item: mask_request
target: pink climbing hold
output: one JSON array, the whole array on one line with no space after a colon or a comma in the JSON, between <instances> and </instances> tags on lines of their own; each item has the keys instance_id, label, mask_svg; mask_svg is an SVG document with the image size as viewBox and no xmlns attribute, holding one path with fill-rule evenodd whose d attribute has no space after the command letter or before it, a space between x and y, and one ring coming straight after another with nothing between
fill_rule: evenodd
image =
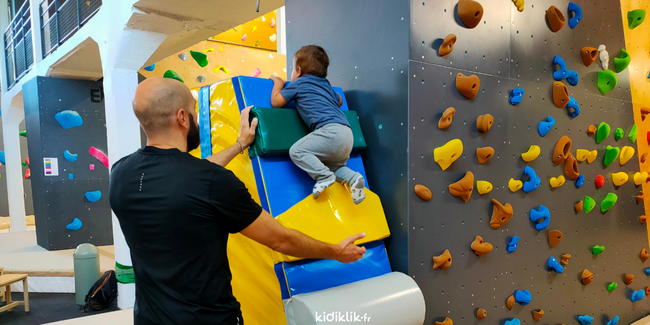
<instances>
[{"instance_id":1,"label":"pink climbing hold","mask_svg":"<svg viewBox=\"0 0 650 325\"><path fill-rule=\"evenodd\" d=\"M241 42L245 42L247 38L247 34L244 34L241 39L243 41Z\"/></svg>"},{"instance_id":2,"label":"pink climbing hold","mask_svg":"<svg viewBox=\"0 0 650 325\"><path fill-rule=\"evenodd\" d=\"M89 170L94 170L94 164L89 164Z\"/></svg>"},{"instance_id":3,"label":"pink climbing hold","mask_svg":"<svg viewBox=\"0 0 650 325\"><path fill-rule=\"evenodd\" d=\"M257 76L261 75L261 70L258 68L256 68L252 75L252 77L259 77Z\"/></svg>"},{"instance_id":4,"label":"pink climbing hold","mask_svg":"<svg viewBox=\"0 0 650 325\"><path fill-rule=\"evenodd\" d=\"M106 166L107 169L109 166L109 161L107 156L103 152L98 149L94 147L92 147L89 149L89 153L96 158Z\"/></svg>"}]
</instances>

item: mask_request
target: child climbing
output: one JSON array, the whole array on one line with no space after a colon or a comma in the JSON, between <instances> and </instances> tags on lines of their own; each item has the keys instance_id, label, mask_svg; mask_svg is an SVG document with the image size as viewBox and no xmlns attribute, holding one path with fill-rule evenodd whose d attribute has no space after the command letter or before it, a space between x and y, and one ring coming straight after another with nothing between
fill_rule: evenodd
<instances>
[{"instance_id":1,"label":"child climbing","mask_svg":"<svg viewBox=\"0 0 650 325\"><path fill-rule=\"evenodd\" d=\"M365 198L365 181L361 174L345 166L353 147L353 135L349 123L339 107L344 103L342 97L335 92L326 77L329 64L329 59L323 47L312 45L303 47L294 54L293 62L292 81L285 88L285 81L278 77L272 77L274 84L271 101L273 107L284 107L288 102L293 100L301 117L310 129L311 133L296 142L290 149L289 153L293 162L316 180L313 190L313 195L316 199L322 192L336 181L349 186L354 204L360 204Z\"/></svg>"}]
</instances>

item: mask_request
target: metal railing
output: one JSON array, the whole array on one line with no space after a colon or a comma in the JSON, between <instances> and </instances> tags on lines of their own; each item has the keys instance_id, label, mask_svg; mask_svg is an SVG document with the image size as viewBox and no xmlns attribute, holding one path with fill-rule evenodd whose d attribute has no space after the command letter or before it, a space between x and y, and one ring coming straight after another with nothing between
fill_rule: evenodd
<instances>
[{"instance_id":1,"label":"metal railing","mask_svg":"<svg viewBox=\"0 0 650 325\"><path fill-rule=\"evenodd\" d=\"M15 17L11 22L4 35L5 41L5 50L7 73L7 85L9 89L28 72L33 65L34 61L33 53L31 9L27 0L22 6L16 13Z\"/></svg>"},{"instance_id":2,"label":"metal railing","mask_svg":"<svg viewBox=\"0 0 650 325\"><path fill-rule=\"evenodd\" d=\"M62 44L79 30L100 8L102 4L102 0L43 0L40 4L40 18L42 37L43 57L45 57L53 52Z\"/></svg>"}]
</instances>

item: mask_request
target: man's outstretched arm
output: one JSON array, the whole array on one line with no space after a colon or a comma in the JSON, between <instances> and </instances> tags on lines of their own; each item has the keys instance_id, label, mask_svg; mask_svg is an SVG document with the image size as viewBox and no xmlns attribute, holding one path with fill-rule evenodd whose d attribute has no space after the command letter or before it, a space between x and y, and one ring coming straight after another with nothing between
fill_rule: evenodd
<instances>
[{"instance_id":1,"label":"man's outstretched arm","mask_svg":"<svg viewBox=\"0 0 650 325\"><path fill-rule=\"evenodd\" d=\"M240 124L240 134L237 142L233 145L205 159L224 167L236 156L240 154L252 144L254 140L256 128L258 124L257 118L255 118L249 123L249 117L251 106L250 106L241 111Z\"/></svg>"},{"instance_id":2,"label":"man's outstretched arm","mask_svg":"<svg viewBox=\"0 0 650 325\"><path fill-rule=\"evenodd\" d=\"M345 263L349 263L354 262L362 258L366 251L365 247L358 247L353 242L365 237L365 233L357 234L346 239L337 245L330 244L316 240L298 231L284 227L264 210L261 215L251 224L240 232L245 236L274 250L287 255L304 258L332 259Z\"/></svg>"}]
</instances>

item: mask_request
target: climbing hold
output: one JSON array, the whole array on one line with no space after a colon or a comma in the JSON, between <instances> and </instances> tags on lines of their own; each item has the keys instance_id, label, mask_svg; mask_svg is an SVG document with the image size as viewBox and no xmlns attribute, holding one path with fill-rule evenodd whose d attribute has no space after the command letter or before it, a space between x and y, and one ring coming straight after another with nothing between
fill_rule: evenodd
<instances>
[{"instance_id":1,"label":"climbing hold","mask_svg":"<svg viewBox=\"0 0 650 325\"><path fill-rule=\"evenodd\" d=\"M164 73L163 77L177 80L181 82L184 82L182 78L181 78L179 74L172 70L168 70Z\"/></svg>"},{"instance_id":2,"label":"climbing hold","mask_svg":"<svg viewBox=\"0 0 650 325\"><path fill-rule=\"evenodd\" d=\"M538 126L538 132L541 137L544 137L551 129L555 124L555 120L550 116L547 116L544 120L540 121L540 122Z\"/></svg>"},{"instance_id":3,"label":"climbing hold","mask_svg":"<svg viewBox=\"0 0 650 325\"><path fill-rule=\"evenodd\" d=\"M561 231L557 230L550 230L548 234L548 239L550 247L553 247L560 243L563 238L563 234Z\"/></svg>"},{"instance_id":4,"label":"climbing hold","mask_svg":"<svg viewBox=\"0 0 650 325\"><path fill-rule=\"evenodd\" d=\"M633 178L635 185L640 185L645 181L646 181L648 177L648 173L645 171L643 172L636 172Z\"/></svg>"},{"instance_id":5,"label":"climbing hold","mask_svg":"<svg viewBox=\"0 0 650 325\"><path fill-rule=\"evenodd\" d=\"M471 29L476 27L480 22L482 18L483 14L483 8L480 3L472 0L459 0L457 9L459 17L466 26Z\"/></svg>"},{"instance_id":6,"label":"climbing hold","mask_svg":"<svg viewBox=\"0 0 650 325\"><path fill-rule=\"evenodd\" d=\"M245 42L247 38L247 34L245 34L241 37L241 41L244 42Z\"/></svg>"},{"instance_id":7,"label":"climbing hold","mask_svg":"<svg viewBox=\"0 0 650 325\"><path fill-rule=\"evenodd\" d=\"M577 161L571 154L565 161L564 164L564 174L569 178L574 180L578 178L579 176Z\"/></svg>"},{"instance_id":8,"label":"climbing hold","mask_svg":"<svg viewBox=\"0 0 650 325\"><path fill-rule=\"evenodd\" d=\"M219 71L223 71L224 73L228 74L230 73L229 69L222 65L219 65L213 69L213 71L215 74L219 72Z\"/></svg>"},{"instance_id":9,"label":"climbing hold","mask_svg":"<svg viewBox=\"0 0 650 325\"><path fill-rule=\"evenodd\" d=\"M508 185L510 190L513 192L515 192L517 191L523 187L523 182L519 180L514 180L516 179L511 178Z\"/></svg>"},{"instance_id":10,"label":"climbing hold","mask_svg":"<svg viewBox=\"0 0 650 325\"><path fill-rule=\"evenodd\" d=\"M200 83L205 83L206 80L206 76L204 75L199 75L198 77L197 75L196 81Z\"/></svg>"},{"instance_id":11,"label":"climbing hold","mask_svg":"<svg viewBox=\"0 0 650 325\"><path fill-rule=\"evenodd\" d=\"M426 187L422 185L418 184L416 186L415 184L414 190L417 196L423 200L427 201L431 199L432 195L431 191Z\"/></svg>"},{"instance_id":12,"label":"climbing hold","mask_svg":"<svg viewBox=\"0 0 650 325\"><path fill-rule=\"evenodd\" d=\"M491 216L490 227L493 229L497 229L508 222L512 218L513 214L513 210L512 206L507 202L505 206L503 205L495 199L492 199L493 207L492 218Z\"/></svg>"},{"instance_id":13,"label":"climbing hold","mask_svg":"<svg viewBox=\"0 0 650 325\"><path fill-rule=\"evenodd\" d=\"M554 6L550 6L547 11L546 14L548 21L552 31L555 33L562 29L566 22L563 13L558 8Z\"/></svg>"},{"instance_id":14,"label":"climbing hold","mask_svg":"<svg viewBox=\"0 0 650 325\"><path fill-rule=\"evenodd\" d=\"M456 182L449 185L449 191L451 195L459 197L464 200L465 204L469 201L473 190L474 182L474 177L473 172L467 171L462 179Z\"/></svg>"},{"instance_id":15,"label":"climbing hold","mask_svg":"<svg viewBox=\"0 0 650 325\"><path fill-rule=\"evenodd\" d=\"M582 315L578 317L578 319L581 325L589 325L593 323L594 319L593 317L586 315Z\"/></svg>"},{"instance_id":16,"label":"climbing hold","mask_svg":"<svg viewBox=\"0 0 650 325\"><path fill-rule=\"evenodd\" d=\"M563 267L564 266L568 265L569 260L571 256L570 254L563 254L561 257L560 263Z\"/></svg>"},{"instance_id":17,"label":"climbing hold","mask_svg":"<svg viewBox=\"0 0 650 325\"><path fill-rule=\"evenodd\" d=\"M275 34L273 34L269 36L269 40L272 42L276 42L277 38L277 34L273 33Z\"/></svg>"},{"instance_id":18,"label":"climbing hold","mask_svg":"<svg viewBox=\"0 0 650 325\"><path fill-rule=\"evenodd\" d=\"M256 68L251 75L251 77L259 77L261 74L261 70L258 68Z\"/></svg>"},{"instance_id":19,"label":"climbing hold","mask_svg":"<svg viewBox=\"0 0 650 325\"><path fill-rule=\"evenodd\" d=\"M204 53L214 52L216 50L213 48L208 48L210 49L205 49L201 51Z\"/></svg>"},{"instance_id":20,"label":"climbing hold","mask_svg":"<svg viewBox=\"0 0 650 325\"><path fill-rule=\"evenodd\" d=\"M572 118L573 118L577 117L580 113L580 108L578 103L573 97L569 97L569 101L566 106L567 110L567 111Z\"/></svg>"},{"instance_id":21,"label":"climbing hold","mask_svg":"<svg viewBox=\"0 0 650 325\"><path fill-rule=\"evenodd\" d=\"M556 144L553 155L552 159L555 164L559 164L565 161L571 155L570 151L572 143L571 139L565 135L560 138Z\"/></svg>"},{"instance_id":22,"label":"climbing hold","mask_svg":"<svg viewBox=\"0 0 650 325\"><path fill-rule=\"evenodd\" d=\"M528 150L527 152L521 154L522 159L527 162L528 162L532 161L538 157L541 151L540 147L536 145L531 145Z\"/></svg>"},{"instance_id":23,"label":"climbing hold","mask_svg":"<svg viewBox=\"0 0 650 325\"><path fill-rule=\"evenodd\" d=\"M30 179L31 177L31 169L29 168L27 168L24 175L24 179Z\"/></svg>"},{"instance_id":24,"label":"climbing hold","mask_svg":"<svg viewBox=\"0 0 650 325\"><path fill-rule=\"evenodd\" d=\"M633 125L629 132L628 139L631 143L634 143L636 141L637 135L637 126L635 125Z\"/></svg>"},{"instance_id":25,"label":"climbing hold","mask_svg":"<svg viewBox=\"0 0 650 325\"><path fill-rule=\"evenodd\" d=\"M650 131L648 131L647 134L647 141L649 145L650 143Z\"/></svg>"},{"instance_id":26,"label":"climbing hold","mask_svg":"<svg viewBox=\"0 0 650 325\"><path fill-rule=\"evenodd\" d=\"M271 28L275 28L276 24L275 18L272 17L271 20L270 26Z\"/></svg>"},{"instance_id":27,"label":"climbing hold","mask_svg":"<svg viewBox=\"0 0 650 325\"><path fill-rule=\"evenodd\" d=\"M638 195L636 197L637 204L638 204L644 200L644 196L643 191L640 191Z\"/></svg>"},{"instance_id":28,"label":"climbing hold","mask_svg":"<svg viewBox=\"0 0 650 325\"><path fill-rule=\"evenodd\" d=\"M577 213L581 212L583 209L583 205L584 205L583 201L579 201L579 203L577 203L574 207L574 208L576 212Z\"/></svg>"},{"instance_id":29,"label":"climbing hold","mask_svg":"<svg viewBox=\"0 0 650 325\"><path fill-rule=\"evenodd\" d=\"M462 141L458 139L455 139L448 142L444 145L435 149L433 153L435 162L438 163L442 170L446 170L450 165L462 155L463 150L463 146Z\"/></svg>"},{"instance_id":30,"label":"climbing hold","mask_svg":"<svg viewBox=\"0 0 650 325\"><path fill-rule=\"evenodd\" d=\"M608 145L606 149L606 152L604 158L604 164L605 166L609 166L618 156L621 150L617 147L613 147Z\"/></svg>"},{"instance_id":31,"label":"climbing hold","mask_svg":"<svg viewBox=\"0 0 650 325\"><path fill-rule=\"evenodd\" d=\"M565 179L564 176L561 175L556 178L557 177L552 177L550 180L550 185L554 188L556 188L564 184L565 183Z\"/></svg>"},{"instance_id":32,"label":"climbing hold","mask_svg":"<svg viewBox=\"0 0 650 325\"><path fill-rule=\"evenodd\" d=\"M604 44L600 44L598 48L599 56L603 70L607 70L608 68L609 59L609 55L607 51L606 52L606 47Z\"/></svg>"},{"instance_id":33,"label":"climbing hold","mask_svg":"<svg viewBox=\"0 0 650 325\"><path fill-rule=\"evenodd\" d=\"M606 197L601 203L601 210L603 213L607 211L612 208L617 201L617 195L613 193L608 193Z\"/></svg>"},{"instance_id":34,"label":"climbing hold","mask_svg":"<svg viewBox=\"0 0 650 325\"><path fill-rule=\"evenodd\" d=\"M183 52L178 55L178 57L183 61L188 61L186 60L190 57L189 56L187 53Z\"/></svg>"},{"instance_id":35,"label":"climbing hold","mask_svg":"<svg viewBox=\"0 0 650 325\"><path fill-rule=\"evenodd\" d=\"M594 247L593 245L592 251L593 255L598 255L604 251L605 247L603 246L595 245Z\"/></svg>"},{"instance_id":36,"label":"climbing hold","mask_svg":"<svg viewBox=\"0 0 650 325\"><path fill-rule=\"evenodd\" d=\"M524 175L528 175L530 179L523 184L523 190L526 194L533 191L539 187L541 183L541 179L537 176L534 170L530 166L526 166L524 170Z\"/></svg>"},{"instance_id":37,"label":"climbing hold","mask_svg":"<svg viewBox=\"0 0 650 325\"><path fill-rule=\"evenodd\" d=\"M596 140L597 144L599 144L609 136L611 130L610 125L604 122L601 122L598 127L596 134Z\"/></svg>"},{"instance_id":38,"label":"climbing hold","mask_svg":"<svg viewBox=\"0 0 650 325\"><path fill-rule=\"evenodd\" d=\"M606 95L607 93L615 88L617 84L617 78L614 72L610 70L603 70L598 73L598 81L597 85L599 90L602 95Z\"/></svg>"},{"instance_id":39,"label":"climbing hold","mask_svg":"<svg viewBox=\"0 0 650 325\"><path fill-rule=\"evenodd\" d=\"M635 10L629 11L627 16L628 18L628 26L631 30L639 26L644 20L646 15L646 11L643 9L639 9Z\"/></svg>"},{"instance_id":40,"label":"climbing hold","mask_svg":"<svg viewBox=\"0 0 650 325\"><path fill-rule=\"evenodd\" d=\"M544 311L540 309L539 311L533 311L533 319L537 322L539 322L542 318L544 314Z\"/></svg>"},{"instance_id":41,"label":"climbing hold","mask_svg":"<svg viewBox=\"0 0 650 325\"><path fill-rule=\"evenodd\" d=\"M627 182L629 178L628 174L625 172L619 172L617 173L612 173L612 181L615 186L620 186Z\"/></svg>"},{"instance_id":42,"label":"climbing hold","mask_svg":"<svg viewBox=\"0 0 650 325\"><path fill-rule=\"evenodd\" d=\"M619 162L621 166L622 166L630 160L633 156L635 152L634 148L630 146L625 146L621 149Z\"/></svg>"},{"instance_id":43,"label":"climbing hold","mask_svg":"<svg viewBox=\"0 0 650 325\"><path fill-rule=\"evenodd\" d=\"M646 116L649 114L650 114L650 108L645 107L641 107L640 110L642 121L645 121Z\"/></svg>"},{"instance_id":44,"label":"climbing hold","mask_svg":"<svg viewBox=\"0 0 650 325\"><path fill-rule=\"evenodd\" d=\"M483 147L481 148L477 148L476 152L478 160L480 164L483 164L488 160L493 157L494 153L494 149L491 147Z\"/></svg>"},{"instance_id":45,"label":"climbing hold","mask_svg":"<svg viewBox=\"0 0 650 325\"><path fill-rule=\"evenodd\" d=\"M485 319L487 316L487 311L485 309L481 308L477 310L477 318L479 321Z\"/></svg>"},{"instance_id":46,"label":"climbing hold","mask_svg":"<svg viewBox=\"0 0 650 325\"><path fill-rule=\"evenodd\" d=\"M67 150L65 150L64 153L64 157L67 161L72 162L76 161L78 156L78 154L72 154Z\"/></svg>"},{"instance_id":47,"label":"climbing hold","mask_svg":"<svg viewBox=\"0 0 650 325\"><path fill-rule=\"evenodd\" d=\"M590 125L588 128L587 132L588 136L590 136L594 135L597 131L597 129L595 125Z\"/></svg>"},{"instance_id":48,"label":"climbing hold","mask_svg":"<svg viewBox=\"0 0 650 325\"><path fill-rule=\"evenodd\" d=\"M513 319L507 320L504 323L504 325L521 325L521 324L520 320L516 318L511 318Z\"/></svg>"},{"instance_id":49,"label":"climbing hold","mask_svg":"<svg viewBox=\"0 0 650 325\"><path fill-rule=\"evenodd\" d=\"M631 301L634 302L642 300L645 296L645 291L644 289L640 289L640 290L633 292L631 297Z\"/></svg>"},{"instance_id":50,"label":"climbing hold","mask_svg":"<svg viewBox=\"0 0 650 325\"><path fill-rule=\"evenodd\" d=\"M648 152L644 152L640 157L640 161L641 163L645 163L647 159L648 155Z\"/></svg>"},{"instance_id":51,"label":"climbing hold","mask_svg":"<svg viewBox=\"0 0 650 325\"><path fill-rule=\"evenodd\" d=\"M154 71L155 67L155 63L146 67L144 67L145 72L146 71L150 71L148 72Z\"/></svg>"},{"instance_id":52,"label":"climbing hold","mask_svg":"<svg viewBox=\"0 0 650 325\"><path fill-rule=\"evenodd\" d=\"M100 199L102 195L101 191L93 191L91 192L86 192L85 195L86 199L91 202L96 202Z\"/></svg>"},{"instance_id":53,"label":"climbing hold","mask_svg":"<svg viewBox=\"0 0 650 325\"><path fill-rule=\"evenodd\" d=\"M574 16L572 16L574 17L569 19L569 25L571 29L574 29L581 20L582 18L582 10L580 6L572 2L570 2L568 7L569 13L573 12Z\"/></svg>"},{"instance_id":54,"label":"climbing hold","mask_svg":"<svg viewBox=\"0 0 650 325\"><path fill-rule=\"evenodd\" d=\"M482 195L490 192L493 188L492 184L489 182L480 180L478 181L477 182L477 189L480 195L481 194Z\"/></svg>"},{"instance_id":55,"label":"climbing hold","mask_svg":"<svg viewBox=\"0 0 650 325\"><path fill-rule=\"evenodd\" d=\"M585 196L584 203L584 208L585 214L588 214L595 206L595 200L588 196Z\"/></svg>"},{"instance_id":56,"label":"climbing hold","mask_svg":"<svg viewBox=\"0 0 650 325\"><path fill-rule=\"evenodd\" d=\"M456 77L456 86L459 92L464 96L469 99L473 99L477 94L479 90L480 86L480 79L475 75L466 76L459 72ZM463 1L471 1L469 0L460 0Z\"/></svg>"},{"instance_id":57,"label":"climbing hold","mask_svg":"<svg viewBox=\"0 0 650 325\"><path fill-rule=\"evenodd\" d=\"M475 252L475 254L481 257L492 251L493 247L491 244L484 242L482 237L477 235L471 245L471 249Z\"/></svg>"},{"instance_id":58,"label":"climbing hold","mask_svg":"<svg viewBox=\"0 0 650 325\"><path fill-rule=\"evenodd\" d=\"M20 131L19 134L20 136L27 137L26 131L24 130L25 131Z\"/></svg>"},{"instance_id":59,"label":"climbing hold","mask_svg":"<svg viewBox=\"0 0 650 325\"><path fill-rule=\"evenodd\" d=\"M553 100L556 107L561 108L565 108L569 100L570 100L567 88L561 81L555 81L553 84Z\"/></svg>"},{"instance_id":60,"label":"climbing hold","mask_svg":"<svg viewBox=\"0 0 650 325\"><path fill-rule=\"evenodd\" d=\"M449 107L443 112L442 116L439 121L438 125L439 129L444 129L450 126L453 120L453 117L455 113L455 109L453 107Z\"/></svg>"},{"instance_id":61,"label":"climbing hold","mask_svg":"<svg viewBox=\"0 0 650 325\"><path fill-rule=\"evenodd\" d=\"M584 269L581 276L582 282L582 284L586 286L587 285L591 283L593 281L594 277L593 273L586 269Z\"/></svg>"},{"instance_id":62,"label":"climbing hold","mask_svg":"<svg viewBox=\"0 0 650 325\"><path fill-rule=\"evenodd\" d=\"M448 249L441 254L441 255L433 257L433 264L434 262L433 268L434 270L439 268L442 269L447 269L452 263L452 258Z\"/></svg>"},{"instance_id":63,"label":"climbing hold","mask_svg":"<svg viewBox=\"0 0 650 325\"><path fill-rule=\"evenodd\" d=\"M615 131L615 141L617 141L621 139L624 135L624 132L622 128L617 128Z\"/></svg>"},{"instance_id":64,"label":"climbing hold","mask_svg":"<svg viewBox=\"0 0 650 325\"><path fill-rule=\"evenodd\" d=\"M109 161L107 156L100 150L92 146L89 150L89 154L90 154L97 159L107 168L109 167ZM95 165L91 165L91 170L93 170Z\"/></svg>"},{"instance_id":65,"label":"climbing hold","mask_svg":"<svg viewBox=\"0 0 650 325\"><path fill-rule=\"evenodd\" d=\"M597 189L603 186L605 181L603 176L598 174L595 180L595 185Z\"/></svg>"},{"instance_id":66,"label":"climbing hold","mask_svg":"<svg viewBox=\"0 0 650 325\"><path fill-rule=\"evenodd\" d=\"M522 88L516 88L512 90L512 95L509 100L510 104L515 105L519 105L517 104L521 103L524 93L524 89Z\"/></svg>"},{"instance_id":67,"label":"climbing hold","mask_svg":"<svg viewBox=\"0 0 650 325\"><path fill-rule=\"evenodd\" d=\"M78 218L74 218L71 224L66 225L66 229L70 230L74 230L74 231L78 230L82 227L82 223Z\"/></svg>"},{"instance_id":68,"label":"climbing hold","mask_svg":"<svg viewBox=\"0 0 650 325\"><path fill-rule=\"evenodd\" d=\"M81 126L83 124L83 120L81 116L75 111L69 110L65 110L56 114L55 117L56 121L65 129L69 129L75 127Z\"/></svg>"},{"instance_id":69,"label":"climbing hold","mask_svg":"<svg viewBox=\"0 0 650 325\"><path fill-rule=\"evenodd\" d=\"M579 75L575 71L567 69L565 61L559 56L554 56L553 64L559 65L559 70L553 72L553 77L556 81L560 81L566 79L572 86L576 86L579 81Z\"/></svg>"},{"instance_id":70,"label":"climbing hold","mask_svg":"<svg viewBox=\"0 0 650 325\"><path fill-rule=\"evenodd\" d=\"M515 293L515 301L519 303L523 306L524 306L530 303L532 299L532 294L527 290L522 291L518 289Z\"/></svg>"},{"instance_id":71,"label":"climbing hold","mask_svg":"<svg viewBox=\"0 0 650 325\"><path fill-rule=\"evenodd\" d=\"M640 258L643 264L650 256L647 249L645 248L643 248L640 254Z\"/></svg>"},{"instance_id":72,"label":"climbing hold","mask_svg":"<svg viewBox=\"0 0 650 325\"><path fill-rule=\"evenodd\" d=\"M524 11L525 0L512 0L515 5L520 13Z\"/></svg>"},{"instance_id":73,"label":"climbing hold","mask_svg":"<svg viewBox=\"0 0 650 325\"><path fill-rule=\"evenodd\" d=\"M608 286L608 292L612 292L615 288L616 289L618 284L615 282L611 282Z\"/></svg>"},{"instance_id":74,"label":"climbing hold","mask_svg":"<svg viewBox=\"0 0 650 325\"><path fill-rule=\"evenodd\" d=\"M508 244L507 250L509 254L510 253L514 252L518 247L518 242L520 238L521 237L515 236L513 236Z\"/></svg>"},{"instance_id":75,"label":"climbing hold","mask_svg":"<svg viewBox=\"0 0 650 325\"><path fill-rule=\"evenodd\" d=\"M624 280L626 285L630 285L633 281L634 279L634 275L632 274L625 274L625 276Z\"/></svg>"},{"instance_id":76,"label":"climbing hold","mask_svg":"<svg viewBox=\"0 0 650 325\"><path fill-rule=\"evenodd\" d=\"M619 320L619 316L614 316L614 318L612 320L608 321L606 325L618 325ZM647 292L647 289L646 290Z\"/></svg>"},{"instance_id":77,"label":"climbing hold","mask_svg":"<svg viewBox=\"0 0 650 325\"><path fill-rule=\"evenodd\" d=\"M550 213L549 209L542 205L541 205L536 209L534 208L530 210L529 217L532 223L536 223L535 227L539 232L549 226L550 220Z\"/></svg>"},{"instance_id":78,"label":"climbing hold","mask_svg":"<svg viewBox=\"0 0 650 325\"><path fill-rule=\"evenodd\" d=\"M441 57L447 55L453 51L453 47L457 39L456 35L454 34L450 34L446 36L441 45L438 52Z\"/></svg>"},{"instance_id":79,"label":"climbing hold","mask_svg":"<svg viewBox=\"0 0 650 325\"><path fill-rule=\"evenodd\" d=\"M641 224L645 224L646 222L646 217L647 216L643 215L639 217L639 220Z\"/></svg>"},{"instance_id":80,"label":"climbing hold","mask_svg":"<svg viewBox=\"0 0 650 325\"><path fill-rule=\"evenodd\" d=\"M584 185L585 179L584 175L579 175L577 179L576 180L576 187L579 188Z\"/></svg>"},{"instance_id":81,"label":"climbing hold","mask_svg":"<svg viewBox=\"0 0 650 325\"><path fill-rule=\"evenodd\" d=\"M453 321L450 318L446 317L444 321L440 322L441 321L436 321L435 325L453 325Z\"/></svg>"},{"instance_id":82,"label":"climbing hold","mask_svg":"<svg viewBox=\"0 0 650 325\"><path fill-rule=\"evenodd\" d=\"M511 310L514 306L516 301L514 295L508 296L506 304L508 309Z\"/></svg>"},{"instance_id":83,"label":"climbing hold","mask_svg":"<svg viewBox=\"0 0 650 325\"><path fill-rule=\"evenodd\" d=\"M628 52L624 49L621 49L621 52L620 57L615 57L614 60L615 67L617 72L619 73L626 69L629 65L631 61L631 57Z\"/></svg>"},{"instance_id":84,"label":"climbing hold","mask_svg":"<svg viewBox=\"0 0 650 325\"><path fill-rule=\"evenodd\" d=\"M590 151L588 150L582 149L578 149L576 152L576 160L581 162L587 160L588 164L594 161L597 157L597 150Z\"/></svg>"},{"instance_id":85,"label":"climbing hold","mask_svg":"<svg viewBox=\"0 0 650 325\"><path fill-rule=\"evenodd\" d=\"M596 58L598 55L598 51L596 48L590 47L583 47L581 50L582 59L585 66L589 67L593 62L595 62Z\"/></svg>"}]
</instances>

